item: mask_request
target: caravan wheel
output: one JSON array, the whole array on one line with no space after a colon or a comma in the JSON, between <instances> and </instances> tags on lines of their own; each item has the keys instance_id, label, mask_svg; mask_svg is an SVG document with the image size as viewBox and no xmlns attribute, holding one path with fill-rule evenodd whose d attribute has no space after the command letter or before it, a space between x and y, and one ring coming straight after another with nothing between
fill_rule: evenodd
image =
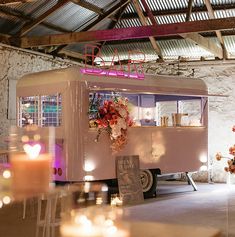
<instances>
[{"instance_id":1,"label":"caravan wheel","mask_svg":"<svg viewBox=\"0 0 235 237\"><path fill-rule=\"evenodd\" d=\"M140 174L142 186L143 191L145 199L146 198L151 198L156 196L156 185L157 181L155 172L151 170L145 169L147 170L140 170Z\"/></svg>"}]
</instances>

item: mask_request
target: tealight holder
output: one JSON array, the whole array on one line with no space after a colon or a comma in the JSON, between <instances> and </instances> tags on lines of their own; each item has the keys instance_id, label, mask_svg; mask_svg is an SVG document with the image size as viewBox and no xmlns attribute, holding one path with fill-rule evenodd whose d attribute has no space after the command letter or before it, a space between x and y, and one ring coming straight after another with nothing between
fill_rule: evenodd
<instances>
[{"instance_id":1,"label":"tealight holder","mask_svg":"<svg viewBox=\"0 0 235 237\"><path fill-rule=\"evenodd\" d=\"M5 165L0 165L0 190L1 192L5 191L9 191L11 186L11 175L12 177L9 165L7 165L3 164Z\"/></svg>"},{"instance_id":2,"label":"tealight holder","mask_svg":"<svg viewBox=\"0 0 235 237\"><path fill-rule=\"evenodd\" d=\"M123 201L121 196L118 194L111 194L111 198L110 203L111 206L122 206L123 205Z\"/></svg>"},{"instance_id":3,"label":"tealight holder","mask_svg":"<svg viewBox=\"0 0 235 237\"><path fill-rule=\"evenodd\" d=\"M17 127L11 127L10 136L9 148L10 152L10 161L12 177L12 191L17 195L27 196L29 195L31 196L35 194L47 192L50 186L52 174L52 166L54 138L52 128L48 128L42 133L38 126L34 125L29 125L23 128Z\"/></svg>"},{"instance_id":4,"label":"tealight holder","mask_svg":"<svg viewBox=\"0 0 235 237\"><path fill-rule=\"evenodd\" d=\"M79 209L73 209L70 213L63 216L60 228L60 232L62 237L129 237L129 231L128 226L121 221L122 210L118 208L113 208L109 206L102 206L102 208L97 206L85 208Z\"/></svg>"}]
</instances>

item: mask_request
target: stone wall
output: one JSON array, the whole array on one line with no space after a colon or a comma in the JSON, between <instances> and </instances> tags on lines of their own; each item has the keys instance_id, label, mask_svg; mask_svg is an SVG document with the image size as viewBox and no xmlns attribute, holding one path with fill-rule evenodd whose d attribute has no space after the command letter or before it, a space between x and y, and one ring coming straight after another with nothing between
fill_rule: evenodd
<instances>
[{"instance_id":1,"label":"stone wall","mask_svg":"<svg viewBox=\"0 0 235 237\"><path fill-rule=\"evenodd\" d=\"M7 145L4 141L8 133L10 125L15 124L15 119L10 114L10 109L8 105L15 93L15 82L21 77L26 74L36 72L61 68L68 67L76 64L67 60L55 59L52 57L46 55L25 50L21 50L1 44L0 45L0 147L5 149Z\"/></svg>"},{"instance_id":2,"label":"stone wall","mask_svg":"<svg viewBox=\"0 0 235 237\"><path fill-rule=\"evenodd\" d=\"M222 182L226 181L226 174L222 169L226 165L226 161L221 161L219 162L215 160L215 153L219 151L226 155L228 154L228 150L231 145L235 144L235 135L231 129L235 122L235 63L206 63L201 62L199 63L191 64L183 63L159 64L153 63L144 65L145 71L150 74L181 75L204 79L211 94L222 94L230 96L228 97L210 97L209 102L209 162L211 165L211 173L212 181L217 182ZM14 93L14 86L10 87L10 83L16 81L22 76L28 73L67 67L76 64L67 60L56 59L45 55L10 47L0 44L0 139L0 147L7 146L3 139L7 136L10 124L15 124L15 119L9 115L9 99L11 99L11 94ZM200 181L207 181L207 172L200 172L194 177Z\"/></svg>"}]
</instances>

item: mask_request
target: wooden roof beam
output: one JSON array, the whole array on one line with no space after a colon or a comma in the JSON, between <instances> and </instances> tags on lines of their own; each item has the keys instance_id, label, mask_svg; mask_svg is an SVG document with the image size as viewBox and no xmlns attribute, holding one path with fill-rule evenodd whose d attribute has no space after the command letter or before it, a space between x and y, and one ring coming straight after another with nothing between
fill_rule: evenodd
<instances>
[{"instance_id":1,"label":"wooden roof beam","mask_svg":"<svg viewBox=\"0 0 235 237\"><path fill-rule=\"evenodd\" d=\"M214 42L211 39L205 38L199 34L197 33L192 33L188 34L181 34L179 35L187 40L197 44L199 46L210 52L216 57L220 58L221 60L223 57L223 51L221 47L220 47ZM185 21L188 22L190 19L190 17L192 9L193 0L188 0L188 8Z\"/></svg>"},{"instance_id":2,"label":"wooden roof beam","mask_svg":"<svg viewBox=\"0 0 235 237\"><path fill-rule=\"evenodd\" d=\"M83 0L72 0L73 3L78 5L89 10L94 12L100 15L101 15L105 12L102 11L104 10L91 3L87 2Z\"/></svg>"},{"instance_id":3,"label":"wooden roof beam","mask_svg":"<svg viewBox=\"0 0 235 237\"><path fill-rule=\"evenodd\" d=\"M5 5L14 4L23 3L35 1L36 0L0 0L0 5Z\"/></svg>"},{"instance_id":4,"label":"wooden roof beam","mask_svg":"<svg viewBox=\"0 0 235 237\"><path fill-rule=\"evenodd\" d=\"M120 20L122 16L122 15L127 7L129 3L127 3L127 4L120 8L116 14L115 16L116 20L117 21L112 21L110 25L109 24L109 29L113 29L117 24L117 22L118 24ZM100 50L106 43L106 41L104 41L101 43ZM94 53L96 54L99 52Z\"/></svg>"},{"instance_id":5,"label":"wooden roof beam","mask_svg":"<svg viewBox=\"0 0 235 237\"><path fill-rule=\"evenodd\" d=\"M130 2L130 0L121 0L120 2L116 4L111 8L103 14L99 16L96 20L84 28L83 27L82 31L86 31L90 30L97 25L102 21L107 18L111 17L114 14L121 8Z\"/></svg>"},{"instance_id":6,"label":"wooden roof beam","mask_svg":"<svg viewBox=\"0 0 235 237\"><path fill-rule=\"evenodd\" d=\"M70 44L81 42L109 41L131 39L146 38L158 36L158 37L165 36L177 35L186 33L205 32L215 31L218 30L233 29L235 24L235 17L231 17L229 18L224 18L208 20L194 21L185 22L179 23L168 24L154 25L156 26L151 25L138 27L133 27L113 29L109 30L90 31L84 32L76 32L64 34L60 34L43 36L39 36L23 37L17 42L17 38L14 44L17 44L24 48L39 46L53 45Z\"/></svg>"},{"instance_id":7,"label":"wooden roof beam","mask_svg":"<svg viewBox=\"0 0 235 237\"><path fill-rule=\"evenodd\" d=\"M193 1L195 0L188 0L188 8L186 14L185 22L186 20L186 22L190 20L192 9Z\"/></svg>"},{"instance_id":8,"label":"wooden roof beam","mask_svg":"<svg viewBox=\"0 0 235 237\"><path fill-rule=\"evenodd\" d=\"M153 10L152 13L155 16L171 16L183 14L187 13L188 7L186 8L173 9L161 10ZM213 10L216 11L223 10L228 10L235 9L235 3L226 3L228 4L214 5L213 6ZM207 7L205 6L195 6L193 7L192 8L191 13L203 13L208 12ZM134 13L124 13L122 19L136 19L138 18L138 14ZM143 12L144 16L148 16L146 12Z\"/></svg>"},{"instance_id":9,"label":"wooden roof beam","mask_svg":"<svg viewBox=\"0 0 235 237\"><path fill-rule=\"evenodd\" d=\"M210 39L204 37L197 33L191 33L187 34L180 34L180 36L181 36L190 41L191 41L201 47L215 55L215 57L217 57L221 59L223 58L223 51L221 47L220 47Z\"/></svg>"},{"instance_id":10,"label":"wooden roof beam","mask_svg":"<svg viewBox=\"0 0 235 237\"><path fill-rule=\"evenodd\" d=\"M149 7L145 0L141 0L141 2L144 8L147 13L148 17L150 20L152 24L153 25L157 25L157 22L155 18L152 13L152 12ZM159 55L158 53L159 59L163 61L163 57L161 49L158 43L157 43L155 38L154 37L155 43L156 45L154 49L158 51L159 51ZM157 45L157 49L156 47Z\"/></svg>"},{"instance_id":11,"label":"wooden roof beam","mask_svg":"<svg viewBox=\"0 0 235 237\"><path fill-rule=\"evenodd\" d=\"M228 58L228 55L225 45L221 32L218 29L216 32L215 30L218 39L220 43L223 50L223 58ZM209 0L204 0L204 2L207 8L210 20L211 19L215 19L215 16L214 11L211 4Z\"/></svg>"},{"instance_id":12,"label":"wooden roof beam","mask_svg":"<svg viewBox=\"0 0 235 237\"><path fill-rule=\"evenodd\" d=\"M71 0L73 3L78 5L84 8L94 12L98 14L98 15L102 15L106 12L104 10L93 4L85 1L83 0ZM112 21L116 21L116 19L114 17L110 16L109 19L110 17Z\"/></svg>"},{"instance_id":13,"label":"wooden roof beam","mask_svg":"<svg viewBox=\"0 0 235 237\"><path fill-rule=\"evenodd\" d=\"M146 17L144 15L140 5L138 1L139 0L132 0L132 2L138 15L141 22L143 26L147 26L148 25L148 21ZM155 39L153 38L155 37L150 36L149 39L151 43L153 48L161 60L162 59L163 59L162 53L160 48ZM156 21L155 23L152 25L155 25Z\"/></svg>"},{"instance_id":14,"label":"wooden roof beam","mask_svg":"<svg viewBox=\"0 0 235 237\"><path fill-rule=\"evenodd\" d=\"M84 55L77 52L72 51L70 50L66 50L64 49L60 51L60 54L64 54L70 57L79 59L84 60L85 60L85 56Z\"/></svg>"},{"instance_id":15,"label":"wooden roof beam","mask_svg":"<svg viewBox=\"0 0 235 237\"><path fill-rule=\"evenodd\" d=\"M92 28L96 26L102 21L116 13L119 9L127 5L130 1L131 0L121 0L121 2L120 2L107 11L102 15L99 16L96 20L92 22L87 26L84 28L83 28L81 32L92 30ZM67 43L63 44L62 42L56 51L56 53L58 53L67 46Z\"/></svg>"},{"instance_id":16,"label":"wooden roof beam","mask_svg":"<svg viewBox=\"0 0 235 237\"><path fill-rule=\"evenodd\" d=\"M38 18L22 27L22 28L20 32L20 36L24 36L25 35L34 28L42 22L48 17L69 2L67 1L69 0L59 0L55 5L40 16Z\"/></svg>"}]
</instances>

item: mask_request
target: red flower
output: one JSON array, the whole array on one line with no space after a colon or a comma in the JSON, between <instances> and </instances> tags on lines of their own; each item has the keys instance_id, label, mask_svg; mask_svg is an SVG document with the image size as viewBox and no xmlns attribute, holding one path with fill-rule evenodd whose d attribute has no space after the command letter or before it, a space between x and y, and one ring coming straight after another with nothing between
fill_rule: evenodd
<instances>
[{"instance_id":1,"label":"red flower","mask_svg":"<svg viewBox=\"0 0 235 237\"><path fill-rule=\"evenodd\" d=\"M229 148L229 154L235 155L235 144L234 146Z\"/></svg>"},{"instance_id":2,"label":"red flower","mask_svg":"<svg viewBox=\"0 0 235 237\"><path fill-rule=\"evenodd\" d=\"M96 140L98 141L101 131L106 131L109 133L111 141L111 148L113 153L119 151L124 147L127 142L127 129L123 129L118 122L120 117L126 124L126 127L131 126L132 126L133 122L128 115L129 115L127 104L128 100L127 100L123 98L115 98L115 100L105 100L103 104L103 106L98 107L98 115L96 121L95 121L99 128ZM126 111L121 111L124 113L119 113L120 109L124 110Z\"/></svg>"},{"instance_id":3,"label":"red flower","mask_svg":"<svg viewBox=\"0 0 235 237\"><path fill-rule=\"evenodd\" d=\"M232 128L232 131L235 132L235 124Z\"/></svg>"}]
</instances>

